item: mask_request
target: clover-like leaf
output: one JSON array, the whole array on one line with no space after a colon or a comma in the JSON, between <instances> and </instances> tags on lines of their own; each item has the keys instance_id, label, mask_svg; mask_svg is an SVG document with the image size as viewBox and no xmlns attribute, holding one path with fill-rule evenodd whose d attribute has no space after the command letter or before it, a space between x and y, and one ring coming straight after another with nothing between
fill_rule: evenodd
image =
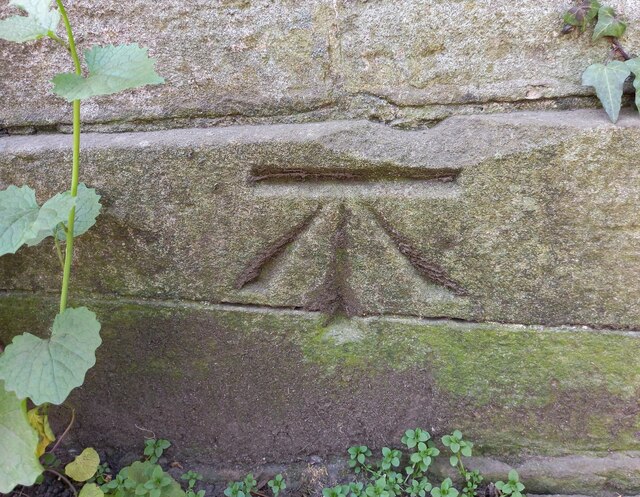
<instances>
[{"instance_id":1,"label":"clover-like leaf","mask_svg":"<svg viewBox=\"0 0 640 497\"><path fill-rule=\"evenodd\" d=\"M94 483L88 483L84 485L79 493L78 497L104 497L104 492L99 486Z\"/></svg>"},{"instance_id":2,"label":"clover-like leaf","mask_svg":"<svg viewBox=\"0 0 640 497\"><path fill-rule=\"evenodd\" d=\"M0 38L13 42L22 43L27 41L36 40L55 32L60 20L60 15L58 10L50 10L51 0L11 0L9 4L17 6L28 14L27 16L18 15L10 17L6 19L0 20Z\"/></svg>"},{"instance_id":3,"label":"clover-like leaf","mask_svg":"<svg viewBox=\"0 0 640 497\"><path fill-rule=\"evenodd\" d=\"M85 448L74 460L65 466L65 474L77 482L85 482L95 475L100 463L100 457L94 448Z\"/></svg>"},{"instance_id":4,"label":"clover-like leaf","mask_svg":"<svg viewBox=\"0 0 640 497\"><path fill-rule=\"evenodd\" d=\"M0 494L9 494L17 485L31 486L43 470L36 455L36 451L38 444L38 435L29 423L27 416L26 401L18 399L14 393L6 390L4 384L0 380Z\"/></svg>"},{"instance_id":5,"label":"clover-like leaf","mask_svg":"<svg viewBox=\"0 0 640 497\"><path fill-rule=\"evenodd\" d=\"M149 461L141 462L138 461L129 466L127 475L128 479L136 485L140 485L144 486L152 477L155 469L160 468L162 479L170 476L162 471L161 467ZM185 497L185 494L178 483L170 477L170 481L167 485L163 485L161 493L161 497Z\"/></svg>"},{"instance_id":6,"label":"clover-like leaf","mask_svg":"<svg viewBox=\"0 0 640 497\"><path fill-rule=\"evenodd\" d=\"M623 35L626 29L626 23L622 21L617 17L613 8L609 7L601 7L598 11L598 20L593 33L592 39L596 40L601 37L606 36L619 37Z\"/></svg>"},{"instance_id":7,"label":"clover-like leaf","mask_svg":"<svg viewBox=\"0 0 640 497\"><path fill-rule=\"evenodd\" d=\"M154 68L154 59L148 57L148 50L141 48L136 44L115 46L111 45L102 47L97 46L85 52L85 58L89 71L87 78L74 73L65 73L56 75L53 79L54 86L53 92L69 101L86 99L94 96L111 94L149 84L159 84L164 83L164 79L157 74Z\"/></svg>"},{"instance_id":8,"label":"clover-like leaf","mask_svg":"<svg viewBox=\"0 0 640 497\"><path fill-rule=\"evenodd\" d=\"M625 63L629 69L630 69L634 76L633 84L636 91L635 100L636 106L640 111L640 57L626 61Z\"/></svg>"},{"instance_id":9,"label":"clover-like leaf","mask_svg":"<svg viewBox=\"0 0 640 497\"><path fill-rule=\"evenodd\" d=\"M83 183L79 183L77 192L74 227L74 238L83 234L89 230L94 225L102 207L100 201L101 196L96 193L95 189L89 188ZM58 233L58 237L61 241L66 239L65 232L61 229ZM65 229L68 223L65 222Z\"/></svg>"},{"instance_id":10,"label":"clover-like leaf","mask_svg":"<svg viewBox=\"0 0 640 497\"><path fill-rule=\"evenodd\" d=\"M585 0L573 7L566 12L563 19L565 24L580 27L583 31L588 22L594 19L597 15L600 8L600 3L596 0Z\"/></svg>"},{"instance_id":11,"label":"clover-like leaf","mask_svg":"<svg viewBox=\"0 0 640 497\"><path fill-rule=\"evenodd\" d=\"M598 63L590 66L586 69L582 76L582 84L595 87L596 93L609 117L614 124L618 119L624 82L629 76L631 72L630 67L619 61L612 61L606 65Z\"/></svg>"},{"instance_id":12,"label":"clover-like leaf","mask_svg":"<svg viewBox=\"0 0 640 497\"><path fill-rule=\"evenodd\" d=\"M4 380L7 389L16 393L19 398L31 398L35 404L39 405L46 402L59 405L64 401L72 390L82 384L87 370L95 364L95 351L102 342L99 335L100 324L97 320L95 314L84 307L74 309L70 308L57 315L53 323L51 337L47 339L42 339L28 333L17 336L0 357L0 379Z\"/></svg>"}]
</instances>

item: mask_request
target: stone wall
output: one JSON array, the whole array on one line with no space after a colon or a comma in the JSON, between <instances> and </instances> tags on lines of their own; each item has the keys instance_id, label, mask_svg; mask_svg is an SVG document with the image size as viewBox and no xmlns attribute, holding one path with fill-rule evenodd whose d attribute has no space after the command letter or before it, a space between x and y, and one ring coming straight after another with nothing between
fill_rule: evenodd
<instances>
[{"instance_id":1,"label":"stone wall","mask_svg":"<svg viewBox=\"0 0 640 497\"><path fill-rule=\"evenodd\" d=\"M71 397L79 409L79 423L70 442L126 451L140 447L141 425L174 442L174 458L199 463L214 480L227 467L329 461L355 442L378 448L396 442L407 427L424 426L437 436L458 427L476 442L480 457L473 463L500 477L516 466L532 492L607 495L613 492L640 492L640 334L639 166L640 116L629 106L616 126L609 122L589 89L579 85L582 69L607 55L607 42L559 34L565 2L312 0L308 1L163 1L135 0L128 3L69 1L82 45L137 41L149 47L167 84L89 101L83 108L87 134L83 135L82 179L101 193L104 209L94 230L78 239L72 301L94 308L103 324L103 345L86 384ZM66 187L71 146L69 105L47 94L48 80L66 64L56 48L42 42L22 46L0 43L0 178L0 186L29 183L43 199ZM59 264L51 246L45 245L0 258L0 336L5 342L19 332L45 333L55 311ZM625 45L639 47L639 1L613 2L631 22Z\"/></svg>"}]
</instances>

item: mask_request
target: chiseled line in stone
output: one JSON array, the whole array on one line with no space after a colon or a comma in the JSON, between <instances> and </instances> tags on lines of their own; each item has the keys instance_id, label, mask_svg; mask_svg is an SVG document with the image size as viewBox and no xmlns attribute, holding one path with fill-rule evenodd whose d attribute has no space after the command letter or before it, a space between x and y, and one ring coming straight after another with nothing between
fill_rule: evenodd
<instances>
[{"instance_id":1,"label":"chiseled line in stone","mask_svg":"<svg viewBox=\"0 0 640 497\"><path fill-rule=\"evenodd\" d=\"M303 231L308 228L311 223L323 207L319 205L313 212L291 230L270 245L251 261L238 277L234 286L239 289L258 278L267 263L282 253L288 245L298 238Z\"/></svg>"},{"instance_id":2,"label":"chiseled line in stone","mask_svg":"<svg viewBox=\"0 0 640 497\"><path fill-rule=\"evenodd\" d=\"M369 209L374 216L377 222L392 240L400 252L418 272L423 277L429 281L444 287L452 292L456 295L462 297L469 296L468 291L457 282L449 277L444 269L436 263L430 261L414 247L410 243L406 237L398 231L376 210L371 207Z\"/></svg>"},{"instance_id":3,"label":"chiseled line in stone","mask_svg":"<svg viewBox=\"0 0 640 497\"><path fill-rule=\"evenodd\" d=\"M232 312L245 312L258 314L275 313L317 319L323 314L298 307L271 306L262 304L251 304L224 302L216 303L208 301L149 298L139 298L128 296L108 296L92 294L83 296L79 295L74 299L79 303L85 304L132 305L147 306L161 308ZM498 328L513 332L534 331L611 334L632 337L640 339L640 329L625 327L613 328L605 325L597 326L582 324L559 324L555 325L533 324L526 324L511 322L479 321L464 320L455 318L435 318L396 314L385 314L359 317L353 318L367 321L384 320L391 320L411 324L426 325L446 322L448 326L468 329L473 328ZM0 290L0 300L13 297L24 298L29 297L49 301L54 307L59 298L56 294L36 292Z\"/></svg>"},{"instance_id":4,"label":"chiseled line in stone","mask_svg":"<svg viewBox=\"0 0 640 497\"><path fill-rule=\"evenodd\" d=\"M372 163L370 167L359 169L346 170L346 169L308 167L304 166L298 167L254 166L250 172L249 183L272 183L305 182L309 183L322 182L380 182L412 180L417 181L428 181L451 182L455 181L461 173L462 168L426 168L408 167L395 164L380 164Z\"/></svg>"}]
</instances>

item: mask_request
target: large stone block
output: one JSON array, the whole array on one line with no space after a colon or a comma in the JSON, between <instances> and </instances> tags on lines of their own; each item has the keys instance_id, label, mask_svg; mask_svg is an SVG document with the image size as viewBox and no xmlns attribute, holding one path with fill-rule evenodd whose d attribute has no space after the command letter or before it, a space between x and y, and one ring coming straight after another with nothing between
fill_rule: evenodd
<instances>
[{"instance_id":1,"label":"large stone block","mask_svg":"<svg viewBox=\"0 0 640 497\"><path fill-rule=\"evenodd\" d=\"M409 125L441 118L456 113L474 113L510 108L594 105L592 89L581 86L580 75L589 64L601 61L610 50L606 39L592 44L589 36L560 36L562 13L571 5L570 1L543 0L536 2L500 0L453 1L407 0L401 2L353 0L217 0L163 0L161 9L153 0L134 0L124 3L113 0L77 0L68 4L81 50L96 44L136 42L149 47L167 84L112 97L95 98L83 106L84 121L98 125L110 123L116 128L177 125L214 124L223 121L259 121L266 118L294 121L364 117ZM0 127L51 126L71 121L68 105L50 94L50 80L58 72L71 70L69 60L55 44L43 41L22 46L0 41ZM625 14L630 26L623 42L632 50L639 45L640 2L636 0L613 0L606 2ZM17 12L3 1L1 17Z\"/></svg>"},{"instance_id":2,"label":"large stone block","mask_svg":"<svg viewBox=\"0 0 640 497\"><path fill-rule=\"evenodd\" d=\"M173 441L172 457L194 468L198 462L209 478L220 479L222 470L238 465L248 471L260 465L318 462L344 453L350 445L365 443L374 449L397 444L405 428L422 426L437 438L457 427L476 443L476 456L469 466L483 469L490 478L504 478L510 467L517 467L531 493L574 493L599 496L634 495L640 492L639 422L640 335L630 332L467 323L392 317L356 317L327 324L324 316L310 312L221 305L75 298L72 305L86 305L96 311L103 325L96 366L88 374L86 384L73 392L69 402L78 409L78 420L68 441L74 447L92 445L108 452L140 452L145 428ZM57 298L2 294L0 298L0 339L7 342L13 334L25 331L44 335L57 309ZM438 471L446 472L446 457Z\"/></svg>"},{"instance_id":3,"label":"large stone block","mask_svg":"<svg viewBox=\"0 0 640 497\"><path fill-rule=\"evenodd\" d=\"M79 240L74 291L320 311L329 316L397 315L540 324L582 324L636 329L640 326L638 229L636 220L640 198L640 177L632 145L640 136L639 120L626 116L614 127L600 111L574 111L452 118L428 131L401 131L365 122L331 122L297 125L250 126L128 134L87 134L83 139L83 179L102 194L105 208L94 231ZM71 137L58 135L0 138L0 185L28 183L45 197L65 187ZM58 291L57 262L52 247L46 245L0 259L1 288L7 290Z\"/></svg>"}]
</instances>

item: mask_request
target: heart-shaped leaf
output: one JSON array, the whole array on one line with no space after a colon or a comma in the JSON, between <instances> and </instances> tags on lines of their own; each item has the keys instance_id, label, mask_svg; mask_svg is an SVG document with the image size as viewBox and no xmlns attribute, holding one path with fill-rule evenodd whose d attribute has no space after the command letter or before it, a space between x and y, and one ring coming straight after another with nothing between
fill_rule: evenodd
<instances>
[{"instance_id":1,"label":"heart-shaped leaf","mask_svg":"<svg viewBox=\"0 0 640 497\"><path fill-rule=\"evenodd\" d=\"M55 33L60 20L60 15L58 11L50 9L51 4L51 0L11 0L8 4L17 6L26 12L29 16L13 16L0 21L0 38L10 41L20 43L41 38L51 33Z\"/></svg>"},{"instance_id":2,"label":"heart-shaped leaf","mask_svg":"<svg viewBox=\"0 0 640 497\"><path fill-rule=\"evenodd\" d=\"M70 308L57 315L54 321L50 338L44 340L28 333L17 336L0 357L0 379L4 380L6 388L22 399L29 397L37 406L46 402L58 405L64 402L71 391L82 384L87 370L95 364L95 351L102 342L99 335L100 325L94 313L82 307L77 309Z\"/></svg>"},{"instance_id":3,"label":"heart-shaped leaf","mask_svg":"<svg viewBox=\"0 0 640 497\"><path fill-rule=\"evenodd\" d=\"M88 480L94 476L100 463L100 457L94 448L85 448L73 461L65 466L65 474L78 482L83 482Z\"/></svg>"},{"instance_id":4,"label":"heart-shaped leaf","mask_svg":"<svg viewBox=\"0 0 640 497\"><path fill-rule=\"evenodd\" d=\"M631 73L630 68L622 62L618 61L613 61L606 65L598 63L590 66L586 69L582 76L582 84L594 87L597 95L610 118L612 122L616 122L618 118L623 90L624 83Z\"/></svg>"},{"instance_id":5,"label":"heart-shaped leaf","mask_svg":"<svg viewBox=\"0 0 640 497\"><path fill-rule=\"evenodd\" d=\"M65 73L56 75L53 79L54 86L53 92L69 101L85 99L94 96L111 94L149 84L159 84L164 83L164 79L155 72L154 65L155 60L148 57L147 49L142 49L136 44L115 46L111 45L103 47L97 46L85 52L85 58L89 71L87 78L74 73Z\"/></svg>"},{"instance_id":6,"label":"heart-shaped leaf","mask_svg":"<svg viewBox=\"0 0 640 497\"><path fill-rule=\"evenodd\" d=\"M4 384L0 380L0 494L8 494L18 485L31 486L43 470L36 455L36 451L38 444L38 435L30 425L27 417L26 400L20 401L14 393L5 390Z\"/></svg>"},{"instance_id":7,"label":"heart-shaped leaf","mask_svg":"<svg viewBox=\"0 0 640 497\"><path fill-rule=\"evenodd\" d=\"M600 7L598 14L598 20L594 30L592 39L596 40L601 37L606 36L619 37L623 35L626 29L626 24L617 17L612 7Z\"/></svg>"}]
</instances>

